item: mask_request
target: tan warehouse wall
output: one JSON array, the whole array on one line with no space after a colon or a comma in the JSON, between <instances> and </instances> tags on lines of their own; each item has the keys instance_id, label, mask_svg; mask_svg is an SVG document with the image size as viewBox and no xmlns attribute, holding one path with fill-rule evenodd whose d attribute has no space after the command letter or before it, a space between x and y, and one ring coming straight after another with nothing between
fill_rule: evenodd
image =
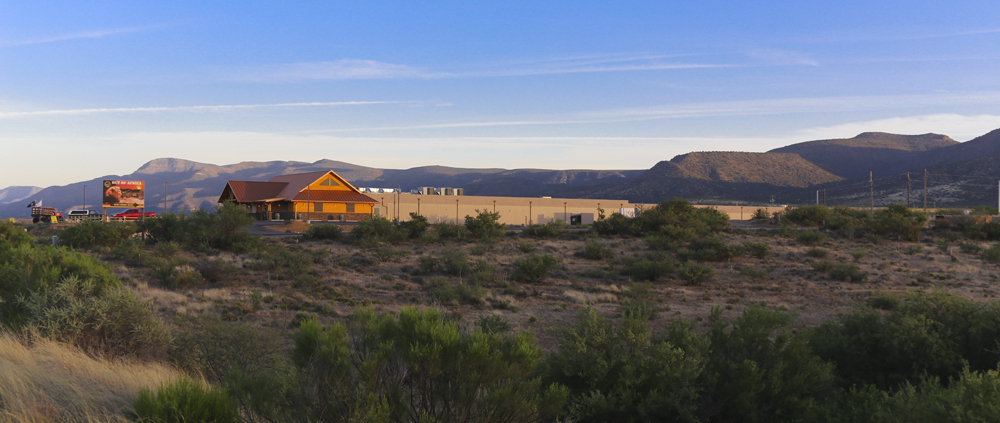
<instances>
[{"instance_id":1,"label":"tan warehouse wall","mask_svg":"<svg viewBox=\"0 0 1000 423\"><path fill-rule=\"evenodd\" d=\"M501 222L508 225L542 224L557 220L568 221L568 215L583 214L584 223L589 223L598 218L598 209L603 208L607 217L623 208L651 207L655 204L638 204L630 203L626 200L600 199L577 199L479 196L452 196L401 194L368 194L380 203L376 205L378 215L393 219L398 214L402 220L409 220L409 213L414 212L427 217L429 222L434 223L446 221L456 223L464 223L465 215L476 216L476 209L499 212ZM699 205L698 207L713 207L729 215L731 220L748 220L757 208L766 208L769 214L783 209L783 207L717 206L707 206Z\"/></svg>"}]
</instances>

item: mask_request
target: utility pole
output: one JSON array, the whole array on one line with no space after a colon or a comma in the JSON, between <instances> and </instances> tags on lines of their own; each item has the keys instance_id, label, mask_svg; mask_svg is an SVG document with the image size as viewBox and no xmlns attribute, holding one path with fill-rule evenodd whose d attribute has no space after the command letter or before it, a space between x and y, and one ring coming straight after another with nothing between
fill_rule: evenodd
<instances>
[{"instance_id":1,"label":"utility pole","mask_svg":"<svg viewBox=\"0 0 1000 423\"><path fill-rule=\"evenodd\" d=\"M870 171L870 190L871 212L874 213L874 206L873 187L873 173L874 172Z\"/></svg>"},{"instance_id":2,"label":"utility pole","mask_svg":"<svg viewBox=\"0 0 1000 423\"><path fill-rule=\"evenodd\" d=\"M820 191L818 189L816 192L816 205L819 205L819 195Z\"/></svg>"},{"instance_id":3,"label":"utility pole","mask_svg":"<svg viewBox=\"0 0 1000 423\"><path fill-rule=\"evenodd\" d=\"M927 211L927 171L925 168L924 175L924 212L926 215Z\"/></svg>"},{"instance_id":4,"label":"utility pole","mask_svg":"<svg viewBox=\"0 0 1000 423\"><path fill-rule=\"evenodd\" d=\"M910 199L910 172L907 172L907 208L909 209L911 204Z\"/></svg>"}]
</instances>

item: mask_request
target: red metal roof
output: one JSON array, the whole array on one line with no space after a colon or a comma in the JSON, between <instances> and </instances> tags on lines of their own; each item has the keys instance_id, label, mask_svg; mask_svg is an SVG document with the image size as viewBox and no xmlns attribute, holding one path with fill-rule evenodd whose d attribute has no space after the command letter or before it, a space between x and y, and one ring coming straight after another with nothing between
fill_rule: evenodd
<instances>
[{"instance_id":1,"label":"red metal roof","mask_svg":"<svg viewBox=\"0 0 1000 423\"><path fill-rule=\"evenodd\" d=\"M288 184L287 182L268 182L246 181L228 181L228 184L236 198L237 202L243 203L250 202L260 202L262 201L276 199L278 195Z\"/></svg>"},{"instance_id":2,"label":"red metal roof","mask_svg":"<svg viewBox=\"0 0 1000 423\"><path fill-rule=\"evenodd\" d=\"M350 191L330 190L312 190L300 192L291 200L296 201L329 202L348 203L376 203L379 202L366 195L359 193Z\"/></svg>"}]
</instances>

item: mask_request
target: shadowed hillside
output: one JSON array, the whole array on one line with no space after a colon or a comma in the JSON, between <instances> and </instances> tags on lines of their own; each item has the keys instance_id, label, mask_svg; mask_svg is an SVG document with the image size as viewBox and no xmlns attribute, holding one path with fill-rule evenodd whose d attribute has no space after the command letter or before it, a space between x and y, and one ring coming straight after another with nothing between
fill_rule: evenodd
<instances>
[{"instance_id":1,"label":"shadowed hillside","mask_svg":"<svg viewBox=\"0 0 1000 423\"><path fill-rule=\"evenodd\" d=\"M846 179L867 179L870 172L874 172L875 176L880 176L903 172L924 166L925 160L930 156L927 152L934 149L934 156L944 149L961 144L947 136L935 134L911 135L901 135L867 131L853 138L812 141L795 144L769 151L773 153L793 153L831 173Z\"/></svg>"}]
</instances>

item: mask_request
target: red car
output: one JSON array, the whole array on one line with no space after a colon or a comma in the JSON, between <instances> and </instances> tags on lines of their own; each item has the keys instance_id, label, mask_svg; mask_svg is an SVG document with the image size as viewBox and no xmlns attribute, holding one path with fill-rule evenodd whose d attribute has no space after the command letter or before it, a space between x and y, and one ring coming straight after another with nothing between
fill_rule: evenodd
<instances>
[{"instance_id":1,"label":"red car","mask_svg":"<svg viewBox=\"0 0 1000 423\"><path fill-rule=\"evenodd\" d=\"M136 208L132 209L128 209L122 212L113 215L112 217L121 220L136 220L142 217L149 218L153 218L156 216L154 212L141 213L141 209Z\"/></svg>"}]
</instances>

